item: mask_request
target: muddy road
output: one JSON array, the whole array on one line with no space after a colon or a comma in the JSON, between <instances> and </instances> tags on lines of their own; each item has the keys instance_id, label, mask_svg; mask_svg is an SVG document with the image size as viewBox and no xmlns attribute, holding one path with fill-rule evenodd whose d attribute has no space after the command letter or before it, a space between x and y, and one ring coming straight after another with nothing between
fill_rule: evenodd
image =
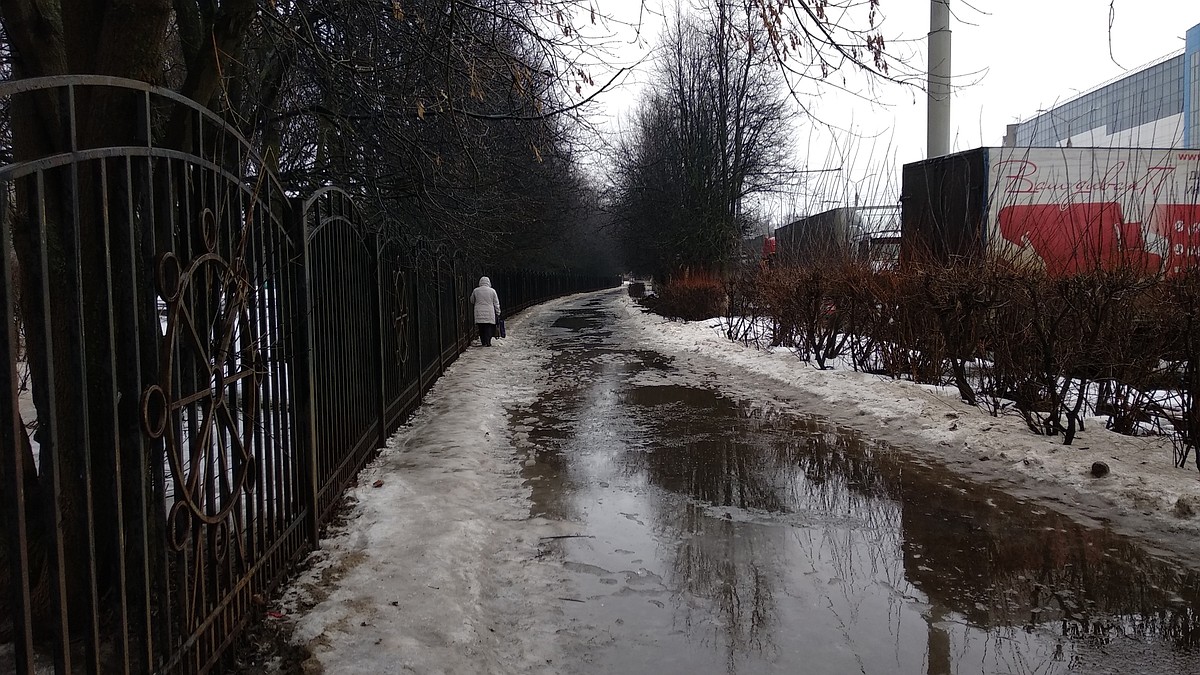
<instances>
[{"instance_id":1,"label":"muddy road","mask_svg":"<svg viewBox=\"0 0 1200 675\"><path fill-rule=\"evenodd\" d=\"M552 349L550 385L537 400L509 409L509 423L532 495L531 515L574 523L571 535L543 540L540 555L561 559L571 591L560 598L563 634L583 646L563 671L590 673L1040 673L1199 673L1200 664L1200 577L1107 529L1084 526L1040 504L969 482L910 453L828 424L819 409L804 409L790 393L724 368L685 366L627 333L613 312L611 297L592 295L562 304L538 336Z\"/></svg>"}]
</instances>

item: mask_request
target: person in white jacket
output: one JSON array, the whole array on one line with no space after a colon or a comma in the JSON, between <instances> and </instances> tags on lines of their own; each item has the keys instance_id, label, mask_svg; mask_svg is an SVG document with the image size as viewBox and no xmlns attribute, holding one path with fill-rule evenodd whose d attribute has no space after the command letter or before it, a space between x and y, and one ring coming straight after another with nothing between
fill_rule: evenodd
<instances>
[{"instance_id":1,"label":"person in white jacket","mask_svg":"<svg viewBox=\"0 0 1200 675\"><path fill-rule=\"evenodd\" d=\"M501 308L497 292L491 286L490 279L486 276L482 276L477 287L471 293L469 300L473 308L474 319L477 325L482 346L490 348L492 338L495 333L496 325L501 315Z\"/></svg>"}]
</instances>

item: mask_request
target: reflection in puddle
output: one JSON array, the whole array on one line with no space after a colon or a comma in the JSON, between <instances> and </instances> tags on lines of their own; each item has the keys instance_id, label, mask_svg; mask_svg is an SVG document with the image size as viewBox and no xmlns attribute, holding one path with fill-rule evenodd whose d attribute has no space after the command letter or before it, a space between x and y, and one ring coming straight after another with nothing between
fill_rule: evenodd
<instances>
[{"instance_id":1,"label":"reflection in puddle","mask_svg":"<svg viewBox=\"0 0 1200 675\"><path fill-rule=\"evenodd\" d=\"M613 639L588 658L596 672L679 672L929 673L1200 672L1200 581L1106 530L1089 529L995 491L985 489L818 421L726 398L710 390L674 384L635 386L629 381L655 361L653 356L613 348L581 350L578 343L566 346L553 367L561 386L520 415L538 461L524 473L533 488L533 513L578 522L589 537L556 542L583 600L563 608L575 624Z\"/></svg>"}]
</instances>

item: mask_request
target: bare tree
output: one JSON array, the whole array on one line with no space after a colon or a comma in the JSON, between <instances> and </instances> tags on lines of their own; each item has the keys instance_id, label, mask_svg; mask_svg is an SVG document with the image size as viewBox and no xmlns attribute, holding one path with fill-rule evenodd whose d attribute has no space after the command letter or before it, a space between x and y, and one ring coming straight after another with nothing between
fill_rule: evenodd
<instances>
[{"instance_id":1,"label":"bare tree","mask_svg":"<svg viewBox=\"0 0 1200 675\"><path fill-rule=\"evenodd\" d=\"M353 193L379 226L398 237L433 239L478 255L499 241L538 242L563 232L570 213L548 206L581 186L573 173L569 117L583 98L581 82L595 90L578 56L591 48L578 26L590 20L588 8L577 0L555 2L432 0L407 2L284 0L0 0L3 72L14 79L86 73L128 78L165 86L219 113L258 148L267 161L255 170L274 170L295 194L334 183ZM45 290L24 295L21 309L38 420L58 420L56 436L45 423L36 432L40 462L24 436L0 449L0 485L23 484L30 568L45 574L52 556L59 560L68 605L116 596L122 530L161 526L162 513L149 513L145 523L105 518L139 478L115 469L136 465L142 442L136 407L144 383L128 376L135 363L144 380L154 381L158 335L134 327L159 325L152 302L132 309L139 321L113 322L110 297L152 299L153 243L170 239L143 232L137 214L118 212L140 199L121 190L147 188L115 164L103 180L98 169L82 168L76 185L66 171L46 171L42 187L20 182L6 204L17 260L47 262L20 265L20 287ZM73 129L56 94L35 92L9 98L2 146L6 160L26 161L73 151L143 144L194 152L197 138L193 114L153 111L152 139L139 138L139 98L113 88L80 87L75 108L88 111ZM30 579L37 630L54 630L53 580ZM15 549L13 501L0 499L0 559ZM0 561L0 617L11 617L12 566ZM56 527L67 541L91 542L95 560L54 550ZM109 269L105 250L136 251L136 269ZM120 401L119 415L86 414L94 401ZM232 154L224 159L233 176L247 170ZM511 262L522 256L515 246L503 250ZM110 277L111 285L82 282ZM5 475L19 464L25 475Z\"/></svg>"},{"instance_id":2,"label":"bare tree","mask_svg":"<svg viewBox=\"0 0 1200 675\"><path fill-rule=\"evenodd\" d=\"M645 271L661 274L683 267L721 269L734 257L746 223L742 208L746 198L769 188L786 165L788 110L785 85L775 69L766 33L756 22L753 5L720 3L710 9L707 21L678 11L666 31L663 49L654 69L655 93L645 99L636 114L632 132L618 158L612 194L632 252Z\"/></svg>"}]
</instances>

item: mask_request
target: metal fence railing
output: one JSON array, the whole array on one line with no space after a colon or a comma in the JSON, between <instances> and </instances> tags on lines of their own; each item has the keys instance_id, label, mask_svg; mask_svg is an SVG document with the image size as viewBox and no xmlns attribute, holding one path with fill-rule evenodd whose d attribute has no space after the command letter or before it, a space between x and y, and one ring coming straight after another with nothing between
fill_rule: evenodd
<instances>
[{"instance_id":1,"label":"metal fence railing","mask_svg":"<svg viewBox=\"0 0 1200 675\"><path fill-rule=\"evenodd\" d=\"M5 121L1 134L17 159L0 168L0 302L8 319L0 330L0 349L7 356L0 405L0 673L201 673L227 670L237 635L304 552L314 546L340 495L441 373L469 344L472 327L466 303L476 265L460 256L423 252L383 238L365 222L348 193L329 187L303 199L287 193L236 132L210 111L165 89L97 75L0 82ZM492 275L509 311L559 295L617 285L616 278L503 271ZM33 114L52 132L33 151L19 133L21 116ZM155 129L166 120L187 132L169 148L155 145ZM123 111L128 129L108 118L99 132L88 114L98 108Z\"/></svg>"}]
</instances>

